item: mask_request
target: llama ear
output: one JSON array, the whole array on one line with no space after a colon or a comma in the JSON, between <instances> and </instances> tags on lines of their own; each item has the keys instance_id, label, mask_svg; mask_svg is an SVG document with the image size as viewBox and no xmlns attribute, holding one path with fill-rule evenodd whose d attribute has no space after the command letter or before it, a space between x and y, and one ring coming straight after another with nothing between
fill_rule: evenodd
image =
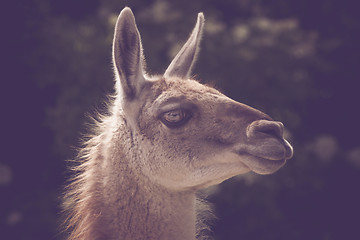
<instances>
[{"instance_id":1,"label":"llama ear","mask_svg":"<svg viewBox=\"0 0 360 240\"><path fill-rule=\"evenodd\" d=\"M126 7L121 12L117 20L113 43L113 62L117 79L116 86L118 93L122 92L125 98L130 100L137 96L145 82L145 78L143 72L143 58L141 40L139 32L136 25L134 16L130 8Z\"/></svg>"},{"instance_id":2,"label":"llama ear","mask_svg":"<svg viewBox=\"0 0 360 240\"><path fill-rule=\"evenodd\" d=\"M172 77L176 76L177 77L186 79L190 77L191 71L196 58L197 53L199 49L199 45L201 38L203 30L204 20L204 16L202 12L198 14L197 22L189 38L182 48L172 61L169 66L165 72L164 77Z\"/></svg>"}]
</instances>

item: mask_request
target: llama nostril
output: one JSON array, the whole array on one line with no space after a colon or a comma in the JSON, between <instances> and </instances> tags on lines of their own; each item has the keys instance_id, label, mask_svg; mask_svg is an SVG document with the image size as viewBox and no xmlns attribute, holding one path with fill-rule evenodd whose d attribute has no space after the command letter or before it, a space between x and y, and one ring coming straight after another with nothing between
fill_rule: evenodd
<instances>
[{"instance_id":1,"label":"llama nostril","mask_svg":"<svg viewBox=\"0 0 360 240\"><path fill-rule=\"evenodd\" d=\"M251 137L258 133L262 133L275 137L282 138L283 136L284 127L282 123L281 122L264 120L259 120L255 121L248 126L247 132L247 136L250 137Z\"/></svg>"}]
</instances>

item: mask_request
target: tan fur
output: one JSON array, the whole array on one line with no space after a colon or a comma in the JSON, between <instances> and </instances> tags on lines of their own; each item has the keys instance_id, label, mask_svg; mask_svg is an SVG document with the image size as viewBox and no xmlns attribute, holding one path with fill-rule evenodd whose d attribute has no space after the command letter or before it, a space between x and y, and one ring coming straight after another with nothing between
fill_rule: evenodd
<instances>
[{"instance_id":1,"label":"tan fur","mask_svg":"<svg viewBox=\"0 0 360 240\"><path fill-rule=\"evenodd\" d=\"M100 118L95 125L93 135L89 136L78 156L80 163L74 170L75 175L68 187L64 203L67 216L66 227L70 234L69 239L118 239L189 240L202 237L207 230L201 222L204 216L211 215L206 203L196 197L196 192L200 189L216 184L236 175L252 171L262 174L268 174L280 169L292 155L292 148L282 136L283 127L281 123L273 121L269 116L255 109L232 100L215 89L188 78L197 52L204 20L201 13L198 17L198 22L190 38L162 76L149 77L144 74L141 41L132 12L128 7L121 12L116 26L113 49L117 91L109 106L109 114ZM179 116L186 116L181 120L177 120ZM175 119L176 124L171 123Z\"/></svg>"}]
</instances>

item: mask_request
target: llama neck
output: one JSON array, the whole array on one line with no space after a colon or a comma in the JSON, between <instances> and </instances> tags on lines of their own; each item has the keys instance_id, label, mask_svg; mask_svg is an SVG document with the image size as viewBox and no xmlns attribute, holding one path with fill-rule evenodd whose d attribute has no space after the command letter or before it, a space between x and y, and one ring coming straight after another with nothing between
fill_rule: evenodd
<instances>
[{"instance_id":1,"label":"llama neck","mask_svg":"<svg viewBox=\"0 0 360 240\"><path fill-rule=\"evenodd\" d=\"M139 188L133 189L121 196L119 195L107 201L106 211L107 215L106 217L109 224L110 239L178 239L195 239L195 220L194 203L195 199L190 196L179 196L168 194L164 194L156 196L150 196L149 193L138 187ZM114 203L116 208L113 207Z\"/></svg>"},{"instance_id":2,"label":"llama neck","mask_svg":"<svg viewBox=\"0 0 360 240\"><path fill-rule=\"evenodd\" d=\"M104 189L104 216L108 227L109 239L169 239L180 240L195 239L195 193L181 193L171 192L156 185L151 183L151 181L131 170L131 168L127 168L127 173L117 173L112 180L113 184L108 184Z\"/></svg>"},{"instance_id":3,"label":"llama neck","mask_svg":"<svg viewBox=\"0 0 360 240\"><path fill-rule=\"evenodd\" d=\"M97 169L98 177L96 189L102 193L97 195L98 200L95 205L99 206L101 214L93 221L97 221L92 226L98 226L99 232L93 234L96 236L105 236L98 238L105 239L129 239L133 240L140 239L158 239L191 240L195 239L195 227L196 223L195 210L196 193L192 191L182 192L171 191L154 183L150 179L143 175L138 166L134 166L134 162L138 161L136 154L130 149L134 149L134 143L129 132L121 130L108 138L108 142L101 147L98 151L103 153L104 158L93 164Z\"/></svg>"}]
</instances>

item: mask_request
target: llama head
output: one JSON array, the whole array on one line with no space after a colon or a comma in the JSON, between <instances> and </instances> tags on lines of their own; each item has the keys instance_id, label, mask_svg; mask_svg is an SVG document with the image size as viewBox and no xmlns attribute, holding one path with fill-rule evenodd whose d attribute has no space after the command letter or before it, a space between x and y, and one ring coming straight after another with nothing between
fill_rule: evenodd
<instances>
[{"instance_id":1,"label":"llama head","mask_svg":"<svg viewBox=\"0 0 360 240\"><path fill-rule=\"evenodd\" d=\"M116 77L117 101L115 106L119 108L119 113L124 114L126 121L131 130L134 144L137 144L137 149L133 149L134 154L138 156L133 164L152 181L171 189L182 190L199 188L219 183L233 176L251 171L261 174L273 173L285 164L286 160L292 157L293 151L290 145L283 137L283 125L279 122L275 122L267 115L257 110L228 98L217 90L190 79L191 69L195 60L202 32L204 21L202 13L198 15L197 23L190 37L162 76L148 78L143 71L144 62L140 35L136 25L134 16L129 8L125 8L120 14L116 25L113 46L113 59Z\"/></svg>"}]
</instances>

